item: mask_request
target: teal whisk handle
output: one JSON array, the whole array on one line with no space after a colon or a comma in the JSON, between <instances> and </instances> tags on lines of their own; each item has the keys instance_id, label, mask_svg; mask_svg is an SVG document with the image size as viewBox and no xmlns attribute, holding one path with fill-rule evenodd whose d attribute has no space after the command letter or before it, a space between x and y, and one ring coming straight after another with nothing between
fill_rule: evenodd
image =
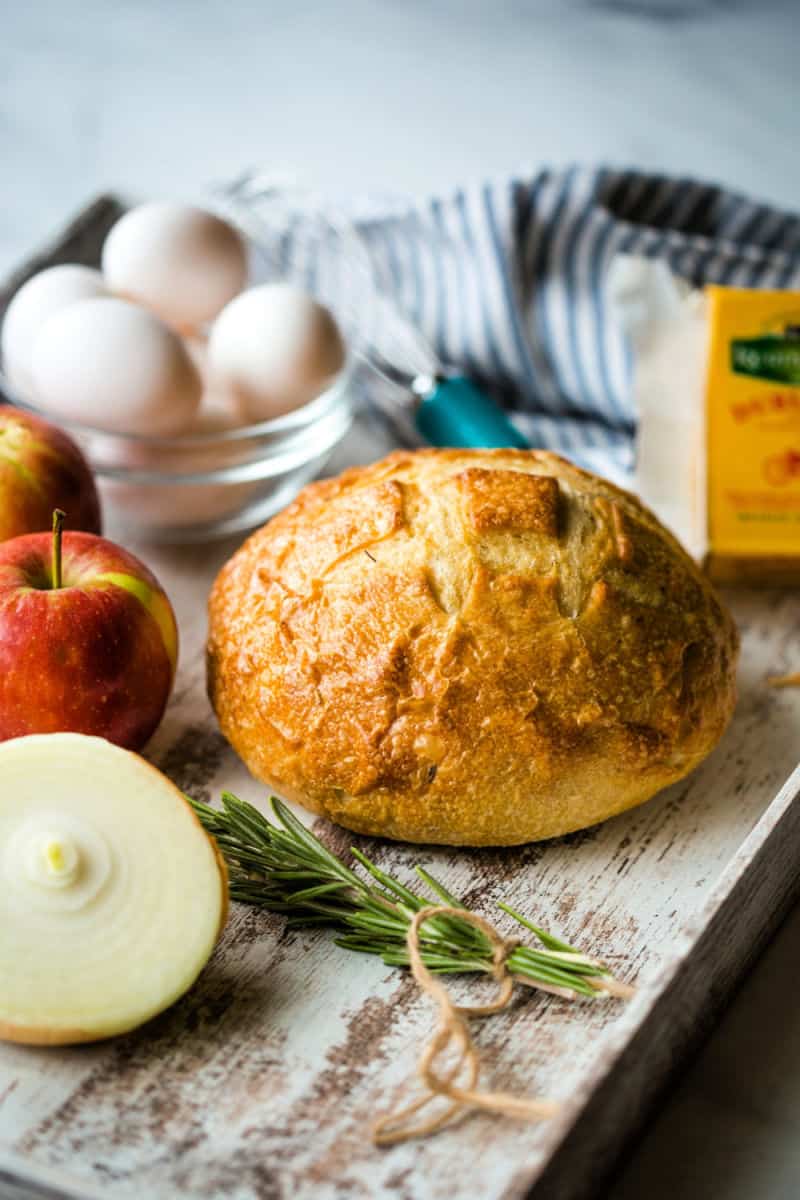
<instances>
[{"instance_id":1,"label":"teal whisk handle","mask_svg":"<svg viewBox=\"0 0 800 1200\"><path fill-rule=\"evenodd\" d=\"M508 447L528 448L528 443L496 403L464 376L450 376L419 382L415 388L422 397L415 412L416 428L431 445L443 447L501 448Z\"/></svg>"}]
</instances>

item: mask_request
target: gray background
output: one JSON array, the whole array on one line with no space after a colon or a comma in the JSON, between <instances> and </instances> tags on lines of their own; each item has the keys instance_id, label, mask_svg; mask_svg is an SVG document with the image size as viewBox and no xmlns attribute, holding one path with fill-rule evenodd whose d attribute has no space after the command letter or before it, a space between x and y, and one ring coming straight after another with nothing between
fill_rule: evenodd
<instances>
[{"instance_id":1,"label":"gray background","mask_svg":"<svg viewBox=\"0 0 800 1200\"><path fill-rule=\"evenodd\" d=\"M576 0L434 0L277 3L272 0L0 0L0 158L3 186L0 270L6 270L95 192L113 186L144 197L192 194L252 163L291 170L305 182L337 194L445 191L457 183L545 164L606 161L710 178L788 207L800 207L799 101L800 0L609 0L593 3ZM607 1194L611 1200L769 1200L800 1196L800 1009L794 988L800 959L800 915L794 915L753 973L708 1046L670 1097Z\"/></svg>"}]
</instances>

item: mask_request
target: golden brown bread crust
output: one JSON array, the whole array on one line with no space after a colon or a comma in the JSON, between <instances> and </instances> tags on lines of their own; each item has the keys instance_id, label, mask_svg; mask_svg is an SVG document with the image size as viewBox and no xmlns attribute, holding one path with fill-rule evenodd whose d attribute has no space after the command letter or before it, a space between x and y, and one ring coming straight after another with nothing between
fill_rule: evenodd
<instances>
[{"instance_id":1,"label":"golden brown bread crust","mask_svg":"<svg viewBox=\"0 0 800 1200\"><path fill-rule=\"evenodd\" d=\"M288 508L253 535L219 573L210 598L209 693L223 731L253 773L285 796L358 832L423 842L477 845L519 843L558 835L592 824L643 801L691 770L716 745L735 704L736 629L712 588L674 538L635 497L547 452L517 450L404 452L307 487Z\"/></svg>"}]
</instances>

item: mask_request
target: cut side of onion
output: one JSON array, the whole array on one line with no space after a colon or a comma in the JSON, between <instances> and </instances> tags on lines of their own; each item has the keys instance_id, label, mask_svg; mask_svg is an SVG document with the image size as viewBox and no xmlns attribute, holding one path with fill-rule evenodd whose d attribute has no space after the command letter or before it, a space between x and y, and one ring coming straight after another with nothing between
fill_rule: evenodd
<instances>
[{"instance_id":1,"label":"cut side of onion","mask_svg":"<svg viewBox=\"0 0 800 1200\"><path fill-rule=\"evenodd\" d=\"M214 949L227 914L227 880L224 863L179 790L165 776L138 756L98 738L68 732L19 738L0 744L0 1039L33 1044L65 1044L102 1039L131 1030L167 1008L192 986Z\"/></svg>"}]
</instances>

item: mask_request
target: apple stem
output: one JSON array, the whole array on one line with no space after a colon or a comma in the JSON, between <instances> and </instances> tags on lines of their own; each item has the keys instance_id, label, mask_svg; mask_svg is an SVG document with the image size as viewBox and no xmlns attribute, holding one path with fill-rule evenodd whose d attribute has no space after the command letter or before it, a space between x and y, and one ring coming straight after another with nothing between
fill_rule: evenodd
<instances>
[{"instance_id":1,"label":"apple stem","mask_svg":"<svg viewBox=\"0 0 800 1200\"><path fill-rule=\"evenodd\" d=\"M66 515L61 509L55 509L53 513L52 531L53 535L52 552L52 588L56 590L62 588L62 535L63 523Z\"/></svg>"}]
</instances>

